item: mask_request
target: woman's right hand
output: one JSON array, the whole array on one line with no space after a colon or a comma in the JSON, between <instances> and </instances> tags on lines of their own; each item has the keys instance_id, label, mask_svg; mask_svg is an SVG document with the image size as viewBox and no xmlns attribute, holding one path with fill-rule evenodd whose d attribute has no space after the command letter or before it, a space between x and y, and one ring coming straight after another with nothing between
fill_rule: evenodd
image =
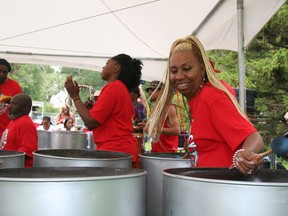
<instances>
[{"instance_id":1,"label":"woman's right hand","mask_svg":"<svg viewBox=\"0 0 288 216\"><path fill-rule=\"evenodd\" d=\"M260 158L259 160L258 154L246 149L241 149L237 151L236 151L233 158L233 164L236 169L237 169L242 173L246 175L249 174L251 174L257 170L263 162L264 161Z\"/></svg>"}]
</instances>

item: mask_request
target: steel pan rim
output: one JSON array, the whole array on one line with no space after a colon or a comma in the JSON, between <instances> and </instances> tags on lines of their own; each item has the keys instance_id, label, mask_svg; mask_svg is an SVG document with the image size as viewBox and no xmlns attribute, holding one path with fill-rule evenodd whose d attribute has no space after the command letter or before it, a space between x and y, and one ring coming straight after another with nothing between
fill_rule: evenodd
<instances>
[{"instance_id":1,"label":"steel pan rim","mask_svg":"<svg viewBox=\"0 0 288 216\"><path fill-rule=\"evenodd\" d=\"M9 158L16 157L20 157L25 156L25 153L24 152L10 151L6 151L10 153L11 154L4 155L0 155L0 159Z\"/></svg>"},{"instance_id":2,"label":"steel pan rim","mask_svg":"<svg viewBox=\"0 0 288 216\"><path fill-rule=\"evenodd\" d=\"M205 178L197 177L185 176L178 174L173 174L169 173L164 170L163 169L162 173L164 177L166 176L171 178L183 180L187 180L196 182L207 183L221 184L228 185L234 185L257 186L262 186L281 187L287 187L288 185L288 181L287 183L279 182L258 182L246 181L228 180L221 180L217 179Z\"/></svg>"},{"instance_id":3,"label":"steel pan rim","mask_svg":"<svg viewBox=\"0 0 288 216\"><path fill-rule=\"evenodd\" d=\"M78 134L85 135L86 137L86 133L82 131L50 131L38 130L37 132L41 133L45 133L50 134L48 133L57 134Z\"/></svg>"},{"instance_id":4,"label":"steel pan rim","mask_svg":"<svg viewBox=\"0 0 288 216\"><path fill-rule=\"evenodd\" d=\"M24 183L35 182L52 182L50 183L57 182L79 182L96 181L124 179L134 178L141 177L147 175L147 171L143 169L133 169L133 171L137 171L137 173L126 173L119 175L114 175L104 176L106 175L100 176L91 176L71 177L45 177L41 178L37 177L36 178L30 177L1 177L0 175L0 185L1 183L10 182L17 183L17 182L21 183L26 182ZM74 169L72 168L77 168L77 170L82 169L94 169L91 167L70 167L68 168ZM56 167L46 167L44 168L39 168L41 169L45 169L54 168ZM117 169L129 170L128 168L114 168ZM107 169L107 167L97 167L96 169L102 168ZM66 169L67 167L57 167L59 169L64 168ZM34 168L22 168L24 169L36 169ZM13 167L12 169L9 170L13 170ZM14 170L17 169L16 167Z\"/></svg>"},{"instance_id":5,"label":"steel pan rim","mask_svg":"<svg viewBox=\"0 0 288 216\"><path fill-rule=\"evenodd\" d=\"M159 157L151 156L140 154L139 153L140 158L147 159L159 160L163 160L168 161L166 160L173 161L190 161L190 159L175 158L171 158L167 157L168 158L164 157Z\"/></svg>"},{"instance_id":6,"label":"steel pan rim","mask_svg":"<svg viewBox=\"0 0 288 216\"><path fill-rule=\"evenodd\" d=\"M36 156L43 158L57 159L64 160L69 160L74 161L72 160L83 161L118 161L123 160L132 159L132 155L127 154L119 152L113 152L114 154L118 153L123 155L123 157L107 158L87 158L64 156L60 156L50 155L38 153L38 152L42 152L46 150L38 150L33 152L33 155ZM94 151L95 150L75 149L45 149L50 152L62 150L67 151L72 151L70 150L82 152ZM97 151L100 152L106 152L104 151ZM110 151L109 153L111 153Z\"/></svg>"}]
</instances>

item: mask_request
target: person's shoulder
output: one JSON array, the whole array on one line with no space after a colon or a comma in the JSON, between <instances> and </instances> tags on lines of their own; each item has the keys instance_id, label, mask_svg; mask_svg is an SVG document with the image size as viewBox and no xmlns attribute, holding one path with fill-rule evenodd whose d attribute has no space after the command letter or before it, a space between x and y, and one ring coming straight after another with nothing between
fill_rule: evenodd
<instances>
[{"instance_id":1,"label":"person's shoulder","mask_svg":"<svg viewBox=\"0 0 288 216\"><path fill-rule=\"evenodd\" d=\"M44 130L43 125L39 125L37 128L37 130Z\"/></svg>"},{"instance_id":2,"label":"person's shoulder","mask_svg":"<svg viewBox=\"0 0 288 216\"><path fill-rule=\"evenodd\" d=\"M77 131L75 126L72 126L70 130L71 131Z\"/></svg>"},{"instance_id":3,"label":"person's shoulder","mask_svg":"<svg viewBox=\"0 0 288 216\"><path fill-rule=\"evenodd\" d=\"M20 127L26 128L28 130L32 129L31 128L36 130L36 127L34 123L30 117L28 116L30 115L25 115L21 116L14 120L16 122L17 122L18 125L20 125Z\"/></svg>"},{"instance_id":4,"label":"person's shoulder","mask_svg":"<svg viewBox=\"0 0 288 216\"><path fill-rule=\"evenodd\" d=\"M142 103L138 102L137 102L133 105L136 107L144 107L145 109L145 107Z\"/></svg>"},{"instance_id":5,"label":"person's shoulder","mask_svg":"<svg viewBox=\"0 0 288 216\"><path fill-rule=\"evenodd\" d=\"M171 103L169 107L169 110L168 115L170 115L177 112L175 104Z\"/></svg>"},{"instance_id":6,"label":"person's shoulder","mask_svg":"<svg viewBox=\"0 0 288 216\"><path fill-rule=\"evenodd\" d=\"M28 116L30 115L25 115L27 114L23 115L22 115L15 119L16 122L16 120L19 121L21 120L22 121L31 121L33 123L32 119Z\"/></svg>"},{"instance_id":7,"label":"person's shoulder","mask_svg":"<svg viewBox=\"0 0 288 216\"><path fill-rule=\"evenodd\" d=\"M120 80L116 80L112 82L107 84L104 88L106 87L107 88L114 88L125 87L124 82L123 84Z\"/></svg>"},{"instance_id":8,"label":"person's shoulder","mask_svg":"<svg viewBox=\"0 0 288 216\"><path fill-rule=\"evenodd\" d=\"M8 78L7 77L7 82L6 80L7 84L11 85L12 84L16 86L19 86L20 88L20 84L16 81L14 79Z\"/></svg>"},{"instance_id":9,"label":"person's shoulder","mask_svg":"<svg viewBox=\"0 0 288 216\"><path fill-rule=\"evenodd\" d=\"M14 95L19 94L17 93L21 93L23 92L21 87L19 83L16 81L10 78L7 78L7 82L6 80L5 85L11 89L14 93Z\"/></svg>"},{"instance_id":10,"label":"person's shoulder","mask_svg":"<svg viewBox=\"0 0 288 216\"><path fill-rule=\"evenodd\" d=\"M226 93L223 91L213 86L209 83L205 85L204 85L201 91L199 92L204 95L206 96L204 97L213 98L211 99L215 98L217 100L218 96L219 97L225 96L226 98Z\"/></svg>"},{"instance_id":11,"label":"person's shoulder","mask_svg":"<svg viewBox=\"0 0 288 216\"><path fill-rule=\"evenodd\" d=\"M127 88L125 86L121 81L117 80L107 84L101 91L101 95L100 98L103 95L109 95L109 97L112 97L118 95L122 95L124 90ZM128 90L127 91L128 93Z\"/></svg>"},{"instance_id":12,"label":"person's shoulder","mask_svg":"<svg viewBox=\"0 0 288 216\"><path fill-rule=\"evenodd\" d=\"M53 131L57 131L57 126L51 125L50 126L50 127L48 131L55 132Z\"/></svg>"}]
</instances>

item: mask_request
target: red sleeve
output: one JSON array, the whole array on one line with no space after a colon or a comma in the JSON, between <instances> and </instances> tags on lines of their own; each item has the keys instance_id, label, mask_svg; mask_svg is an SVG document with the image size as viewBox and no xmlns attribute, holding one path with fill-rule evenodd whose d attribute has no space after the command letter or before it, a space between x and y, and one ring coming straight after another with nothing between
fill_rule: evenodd
<instances>
[{"instance_id":1,"label":"red sleeve","mask_svg":"<svg viewBox=\"0 0 288 216\"><path fill-rule=\"evenodd\" d=\"M100 97L97 100L93 107L90 111L90 115L101 124L105 123L106 118L107 120L115 108L116 102L116 100L112 98L114 97L113 90L110 86L107 85L102 89Z\"/></svg>"},{"instance_id":2,"label":"red sleeve","mask_svg":"<svg viewBox=\"0 0 288 216\"><path fill-rule=\"evenodd\" d=\"M231 149L235 150L239 145L239 144L243 142L246 137L252 133L257 131L250 121L243 117L236 109L228 97L224 96L216 100L211 108L212 123L216 129L226 142L230 145Z\"/></svg>"}]
</instances>

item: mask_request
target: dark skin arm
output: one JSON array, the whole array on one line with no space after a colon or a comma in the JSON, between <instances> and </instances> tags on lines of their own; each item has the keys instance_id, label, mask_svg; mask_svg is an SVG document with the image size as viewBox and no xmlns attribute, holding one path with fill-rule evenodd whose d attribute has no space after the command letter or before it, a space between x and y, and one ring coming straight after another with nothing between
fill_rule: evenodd
<instances>
[{"instance_id":1,"label":"dark skin arm","mask_svg":"<svg viewBox=\"0 0 288 216\"><path fill-rule=\"evenodd\" d=\"M71 76L68 76L65 82L65 87L68 93L72 99L73 100L78 112L86 127L93 129L99 127L101 124L93 118L90 116L89 111L81 100L79 94L79 87L77 82L73 80Z\"/></svg>"},{"instance_id":2,"label":"dark skin arm","mask_svg":"<svg viewBox=\"0 0 288 216\"><path fill-rule=\"evenodd\" d=\"M245 151L241 151L236 154L235 161L235 165L238 170L242 173L245 174L249 173L249 171L255 171L263 162L262 158L258 159L259 157L257 159L258 154L263 148L264 144L261 135L257 132L250 134L244 141L241 148Z\"/></svg>"},{"instance_id":3,"label":"dark skin arm","mask_svg":"<svg viewBox=\"0 0 288 216\"><path fill-rule=\"evenodd\" d=\"M259 166L263 163L263 159L260 157L259 159L259 153L263 148L264 144L261 135L257 132L251 134L244 140L242 144L240 144L242 150L237 153L236 152L235 162L236 163L231 166L232 168L234 167L244 174L250 174L254 171L257 170ZM189 153L187 153L182 157L185 158L189 158ZM187 149L187 143L184 144L184 149Z\"/></svg>"}]
</instances>

